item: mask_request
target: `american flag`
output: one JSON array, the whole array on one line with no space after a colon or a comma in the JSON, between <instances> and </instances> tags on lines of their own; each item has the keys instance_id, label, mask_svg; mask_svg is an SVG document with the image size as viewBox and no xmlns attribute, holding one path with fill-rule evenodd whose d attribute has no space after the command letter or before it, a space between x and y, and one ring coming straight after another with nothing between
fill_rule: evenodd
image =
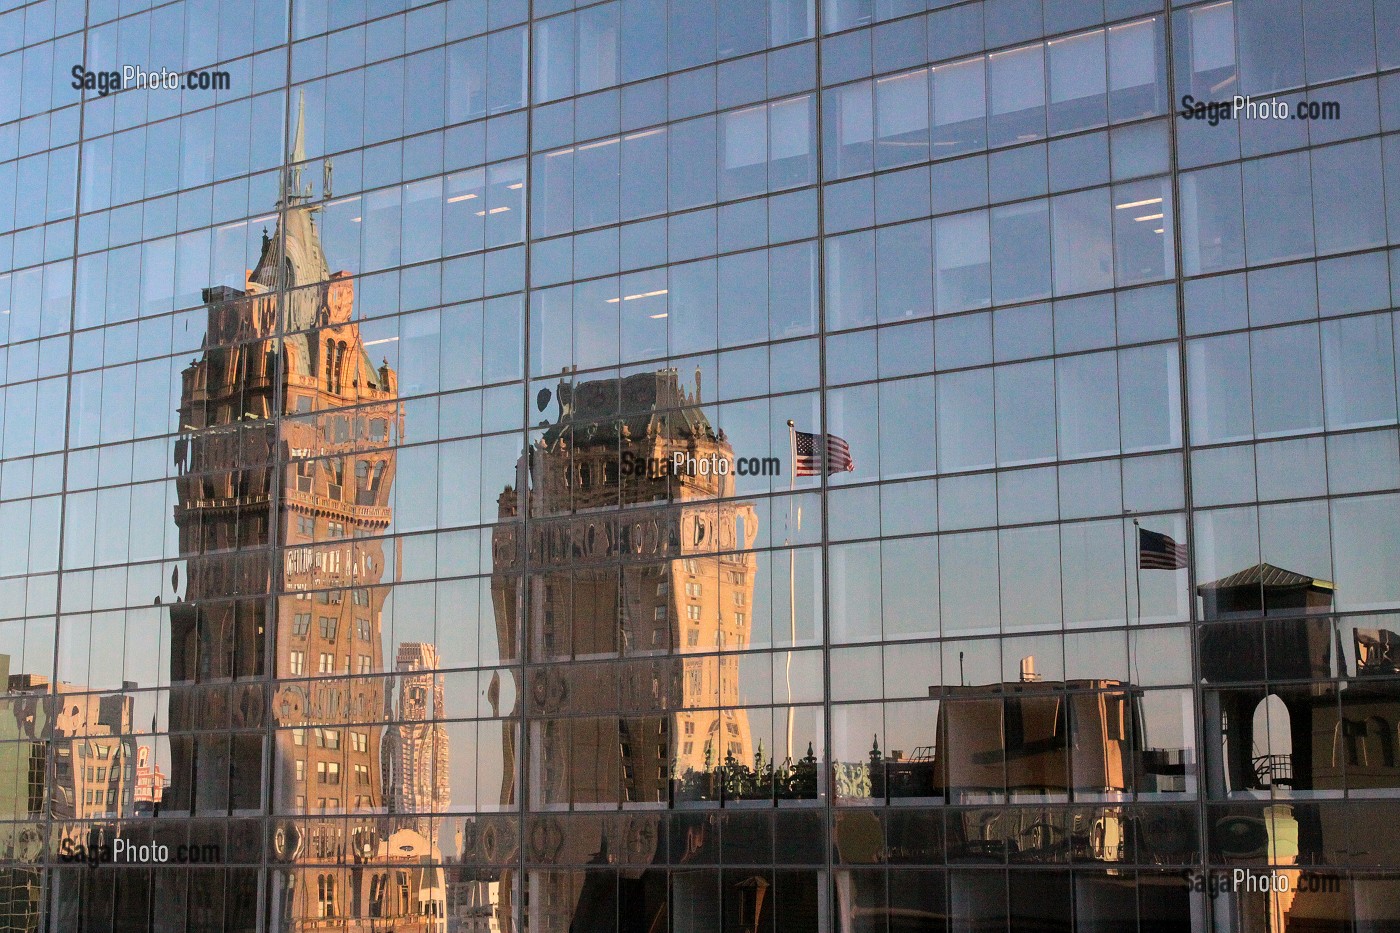
<instances>
[{"instance_id":1,"label":"american flag","mask_svg":"<svg viewBox=\"0 0 1400 933\"><path fill-rule=\"evenodd\" d=\"M1185 545L1178 544L1172 537L1138 527L1139 557L1139 569L1157 569L1174 570L1186 568L1187 553Z\"/></svg>"},{"instance_id":2,"label":"american flag","mask_svg":"<svg viewBox=\"0 0 1400 933\"><path fill-rule=\"evenodd\" d=\"M838 436L830 434L823 435L797 431L795 435L795 449L796 453L795 476L818 475L821 471L821 462L825 459L827 473L854 471L854 464L848 443Z\"/></svg>"}]
</instances>

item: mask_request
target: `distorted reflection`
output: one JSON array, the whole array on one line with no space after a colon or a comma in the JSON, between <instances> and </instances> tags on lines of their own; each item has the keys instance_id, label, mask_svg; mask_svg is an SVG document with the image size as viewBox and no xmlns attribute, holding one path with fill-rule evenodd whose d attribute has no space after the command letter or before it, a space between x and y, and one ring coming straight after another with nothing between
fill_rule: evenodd
<instances>
[{"instance_id":1,"label":"distorted reflection","mask_svg":"<svg viewBox=\"0 0 1400 933\"><path fill-rule=\"evenodd\" d=\"M1400 932L1400 477L1394 280L1400 273L1400 4L1392 0L416 0L412 3L20 2L0 10L0 139L0 933L82 930L251 933L1106 933ZM113 50L229 69L220 94L66 93L56 73L86 55L111 67ZM1236 93L1332 105L1339 119L1202 121L1174 110L1176 94L1222 105ZM118 844L168 848L169 859L112 857ZM839 437L848 470L823 462Z\"/></svg>"},{"instance_id":2,"label":"distorted reflection","mask_svg":"<svg viewBox=\"0 0 1400 933\"><path fill-rule=\"evenodd\" d=\"M1282 881L1269 890L1240 890L1227 883L1216 909L1240 917L1238 929L1344 929L1353 896L1357 914L1382 925L1393 922L1395 881L1385 878L1346 878L1321 866L1352 863L1386 863L1400 855L1389 836L1368 836L1367 852L1334 849L1346 837L1355 812L1317 801L1395 797L1400 791L1400 760L1396 752L1400 702L1395 649L1400 637L1365 616L1333 617L1334 582L1264 563L1198 586L1206 621L1200 632L1207 782L1211 798L1234 801L1229 807L1213 805L1209 822L1217 857L1236 862L1268 862Z\"/></svg>"},{"instance_id":3,"label":"distorted reflection","mask_svg":"<svg viewBox=\"0 0 1400 933\"><path fill-rule=\"evenodd\" d=\"M517 481L502 494L494 549L496 618L513 621L522 605L529 660L525 706L528 755L510 754L509 769L528 767L529 807L540 812L528 830L529 861L590 866L590 871L531 871L526 916L531 930L610 929L619 904L633 904L647 914L642 929L654 929L671 915L716 909L717 893L710 883L691 885L672 880L670 908L666 899L666 835L653 809L811 801L819 796L820 708L744 706L744 666L769 655L750 655L759 527L755 504L734 498L735 453L729 439L705 415L698 384L687 390L674 368L576 383L566 371L555 389L541 392L541 408L552 396L558 411L517 465ZM753 916L771 917L775 901L764 896L770 882L756 876L724 885L726 911L745 903ZM670 862L699 860L717 836L714 823L701 819L671 839ZM592 828L578 813L623 809L622 821ZM527 513L535 519L527 540L520 540L513 522ZM619 862L632 868L592 870Z\"/></svg>"},{"instance_id":4,"label":"distorted reflection","mask_svg":"<svg viewBox=\"0 0 1400 933\"><path fill-rule=\"evenodd\" d=\"M449 798L448 743L441 724L445 698L435 645L403 641L392 656L395 678L387 678L382 626L387 564L382 535L389 529L396 456L391 446L403 432L395 371L372 363L354 317L355 285L349 274L330 271L316 223L320 205L295 167L284 171L278 228L264 237L262 253L243 290L207 289L210 322L205 353L185 371L181 403L180 482L176 517L189 576L183 600L172 610L171 730L172 756L173 784L163 803L169 812L255 812L271 793L273 855L285 868L274 874L268 919L274 929L304 930L334 918L385 918L400 929L445 930L447 902L438 817ZM271 788L263 789L262 693L243 690L239 708L198 684L261 676L265 656L281 681L270 701L277 729L272 747ZM275 595L275 641L267 652L263 591ZM233 726L232 738L211 742L199 733ZM292 161L303 156L300 117ZM270 566L268 545L277 545L278 563Z\"/></svg>"}]
</instances>

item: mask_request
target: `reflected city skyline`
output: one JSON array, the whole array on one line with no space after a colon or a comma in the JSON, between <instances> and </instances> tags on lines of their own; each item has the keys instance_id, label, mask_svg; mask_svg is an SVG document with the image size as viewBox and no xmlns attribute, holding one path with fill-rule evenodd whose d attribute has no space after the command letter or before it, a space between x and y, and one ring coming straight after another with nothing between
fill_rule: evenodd
<instances>
[{"instance_id":1,"label":"reflected city skyline","mask_svg":"<svg viewBox=\"0 0 1400 933\"><path fill-rule=\"evenodd\" d=\"M0 363L0 933L1383 933L1400 923L1400 646L1400 4L1370 0L420 0L409 3L30 0L0 10ZM95 75L134 66L217 76L217 88L72 88L72 66ZM1236 95L1317 108L1317 120L1187 119L1182 99L1219 103Z\"/></svg>"}]
</instances>

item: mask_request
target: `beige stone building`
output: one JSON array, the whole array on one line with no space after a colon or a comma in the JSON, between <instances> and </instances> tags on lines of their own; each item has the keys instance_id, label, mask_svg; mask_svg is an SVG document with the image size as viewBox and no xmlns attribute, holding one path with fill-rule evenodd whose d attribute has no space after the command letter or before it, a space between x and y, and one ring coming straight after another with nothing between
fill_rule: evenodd
<instances>
[{"instance_id":1,"label":"beige stone building","mask_svg":"<svg viewBox=\"0 0 1400 933\"><path fill-rule=\"evenodd\" d=\"M239 679L262 676L265 662L280 681L270 712L278 728L271 749L275 856L285 867L275 874L271 921L280 930L380 928L426 932L444 929L441 868L419 868L437 853L430 824L398 825L385 814L428 812L445 804L446 744L434 739L435 725L402 725L385 733L388 716L419 720L442 715L441 694L405 678L396 710L382 647L385 582L392 581L382 537L391 524L395 453L403 425L394 369L372 363L354 316L355 289L350 274L331 270L323 250L310 185L302 186L299 167L284 171L280 224L265 240L243 289L206 289L209 319L205 350L183 373L176 522L189 573L184 599L172 609L172 784L165 803L178 811L239 810L261 806L263 732L250 729L217 746L180 733L253 718L237 689ZM437 666L433 645L405 645L398 663L413 671ZM291 162L303 158L300 124ZM202 686L233 681L234 692Z\"/></svg>"},{"instance_id":2,"label":"beige stone building","mask_svg":"<svg viewBox=\"0 0 1400 933\"><path fill-rule=\"evenodd\" d=\"M531 809L556 813L668 807L685 783L715 778L725 762L753 766L756 748L747 711L739 707L739 653L750 645L758 526L753 504L733 499L733 450L724 434L712 426L701 408L699 389L685 390L674 368L576 384L566 375L557 388L558 416L520 461L517 485L501 494L493 590L501 643L515 645L514 620L523 618L528 659L525 735ZM556 878L531 886L530 929L567 930L580 896L567 880ZM612 859L587 833L542 832L550 856L568 864ZM520 758L508 743L505 796L512 793ZM518 541L512 520L527 513L534 521L528 542ZM647 836L624 826L616 845ZM527 556L529 574L513 573Z\"/></svg>"}]
</instances>

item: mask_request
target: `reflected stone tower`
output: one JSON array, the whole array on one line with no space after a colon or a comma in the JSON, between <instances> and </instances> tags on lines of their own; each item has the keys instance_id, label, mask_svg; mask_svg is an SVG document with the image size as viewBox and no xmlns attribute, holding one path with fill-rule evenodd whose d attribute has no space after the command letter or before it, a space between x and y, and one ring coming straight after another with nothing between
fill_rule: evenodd
<instances>
[{"instance_id":1,"label":"reflected stone tower","mask_svg":"<svg viewBox=\"0 0 1400 933\"><path fill-rule=\"evenodd\" d=\"M733 500L734 453L726 437L713 428L701 409L699 390L686 392L673 369L579 383L560 381L557 416L517 465L517 485L501 494L493 592L499 624L511 625L523 600L529 667L524 734L528 746L529 808L540 812L668 807L688 787L712 785L724 766L755 766L757 749L746 710L739 708L739 652L749 645L758 527L753 503ZM530 888L530 929L565 929L599 907L556 878ZM561 828L530 840L551 850L530 855L573 863L610 861L623 845L643 846L651 837L624 822L613 849ZM534 521L524 556L513 539L513 521L527 513ZM508 738L506 794L511 792L521 762ZM530 572L523 578L501 572L524 557ZM648 861L652 852L627 852L629 862ZM500 644L513 643L513 631L503 628Z\"/></svg>"},{"instance_id":2,"label":"reflected stone tower","mask_svg":"<svg viewBox=\"0 0 1400 933\"><path fill-rule=\"evenodd\" d=\"M260 810L268 793L276 815L273 856L288 867L276 876L271 910L274 929L311 929L327 918L366 915L376 878L358 865L379 855L385 799L381 761L386 703L383 679L365 677L385 671L381 633L386 559L380 539L390 525L395 442L402 428L395 371L372 363L353 317L355 290L349 273L331 272L323 252L310 185L302 185L303 131L299 113L291 166L284 171L277 229L264 236L260 258L241 289L207 288L208 327L204 350L182 373L176 519L187 575L183 597L172 609L171 783L164 809L197 814ZM271 711L281 729L267 753L260 679L270 673L282 680ZM271 753L271 787L263 788L264 760ZM338 864L324 865L327 852L345 852Z\"/></svg>"},{"instance_id":3,"label":"reflected stone tower","mask_svg":"<svg viewBox=\"0 0 1400 933\"><path fill-rule=\"evenodd\" d=\"M419 815L445 812L450 803L448 738L441 721L445 718L444 682L440 672L436 647L430 643L406 642L399 645L396 663L398 674L398 700L394 716L396 724L390 727L386 736L384 762L388 792L387 806L397 828L414 830L437 846L438 820Z\"/></svg>"}]
</instances>

